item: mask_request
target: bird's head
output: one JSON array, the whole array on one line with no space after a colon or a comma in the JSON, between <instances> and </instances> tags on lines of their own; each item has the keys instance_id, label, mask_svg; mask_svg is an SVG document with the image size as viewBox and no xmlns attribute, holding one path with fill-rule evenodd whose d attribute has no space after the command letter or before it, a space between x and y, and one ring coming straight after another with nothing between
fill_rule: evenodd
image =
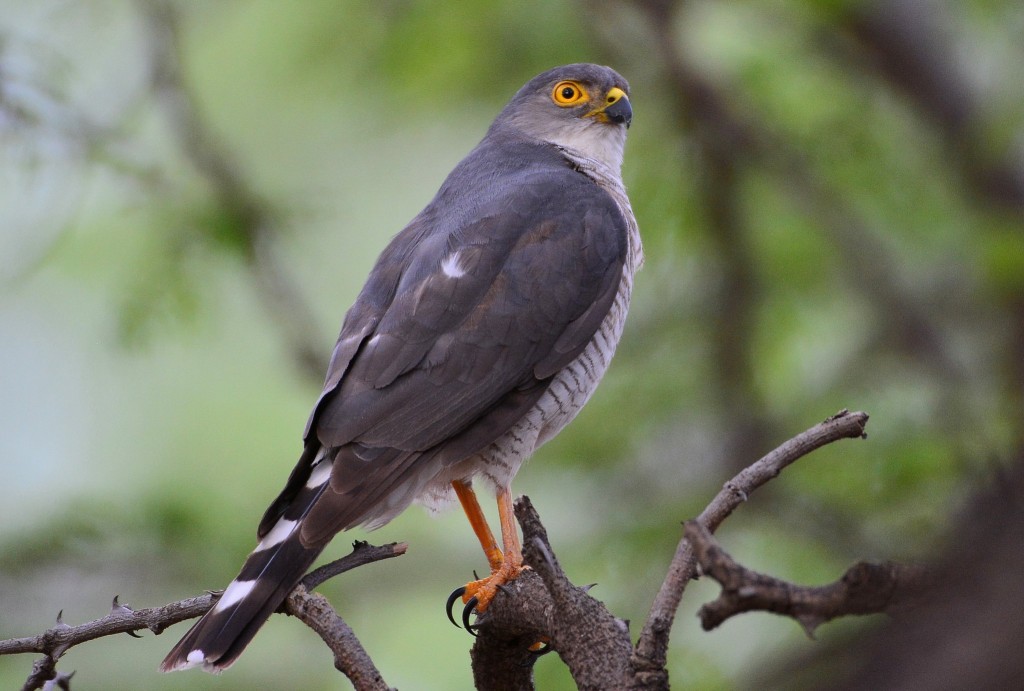
<instances>
[{"instance_id":1,"label":"bird's head","mask_svg":"<svg viewBox=\"0 0 1024 691\"><path fill-rule=\"evenodd\" d=\"M616 171L620 170L626 133L632 118L628 84L622 76L610 68L593 64L581 63L554 68L538 75L519 90L499 115L492 127L511 127L531 138L576 150L589 158L600 160Z\"/></svg>"}]
</instances>

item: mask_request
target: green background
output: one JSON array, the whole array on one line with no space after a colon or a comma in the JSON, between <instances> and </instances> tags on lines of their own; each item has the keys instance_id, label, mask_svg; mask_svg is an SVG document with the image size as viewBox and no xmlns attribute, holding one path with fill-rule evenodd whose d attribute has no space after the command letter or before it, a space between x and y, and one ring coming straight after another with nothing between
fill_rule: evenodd
<instances>
[{"instance_id":1,"label":"green background","mask_svg":"<svg viewBox=\"0 0 1024 691\"><path fill-rule=\"evenodd\" d=\"M696 515L730 476L770 448L846 406L872 414L867 441L844 441L804 459L741 508L718 533L726 548L749 567L801 583L829 582L857 558L922 561L946 542L950 520L970 493L1023 448L1021 397L1024 321L1024 207L988 195L975 167L1021 166L1024 10L1013 2L926 3L918 36L934 36L973 106L957 132L895 85L855 30L870 6L843 1L688 2L659 30L645 10L657 3L601 2L446 3L225 1L174 3L183 79L204 126L268 221L255 255L238 214L175 134L180 118L151 82L156 26L167 26L154 3L5 0L0 15L0 639L42 632L61 610L72 625L105 615L114 594L133 607L154 606L227 585L253 543L255 524L291 469L341 319L385 242L421 208L515 90L532 75L557 64L588 60L612 65L630 80L635 113L623 173L645 241L647 260L616 361L586 411L522 470L513 490L532 496L568 575L639 630L687 519ZM469 637L443 617L444 597L486 564L458 511L432 518L416 506L378 532L341 535L324 556L341 556L352 539L409 542L408 555L345 574L321 588L367 647L388 683L403 689L470 688ZM221 677L154 672L185 624L159 637L111 637L75 648L59 663L78 689L348 688L319 639L295 620L275 616L234 668ZM776 666L833 647L880 617L829 623L813 642L791 621L755 613L702 633L693 612L717 591L706 579L689 587L672 636L670 671L676 688L746 688ZM724 108L769 138L753 148L737 132L718 133L671 69L680 64L715 89ZM539 689L573 688L560 661L552 654L536 664ZM33 656L0 657L0 688L17 688L28 674ZM273 302L281 279L309 314Z\"/></svg>"}]
</instances>

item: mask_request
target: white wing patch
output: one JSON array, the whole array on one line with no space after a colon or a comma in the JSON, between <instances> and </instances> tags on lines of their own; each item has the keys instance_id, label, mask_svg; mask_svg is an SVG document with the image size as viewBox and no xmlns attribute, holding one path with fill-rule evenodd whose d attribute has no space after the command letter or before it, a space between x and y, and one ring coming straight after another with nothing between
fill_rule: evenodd
<instances>
[{"instance_id":1,"label":"white wing patch","mask_svg":"<svg viewBox=\"0 0 1024 691\"><path fill-rule=\"evenodd\" d=\"M319 487L329 480L332 468L332 461L326 459L322 459L313 469L305 485L305 488L314 489Z\"/></svg>"},{"instance_id":2,"label":"white wing patch","mask_svg":"<svg viewBox=\"0 0 1024 691\"><path fill-rule=\"evenodd\" d=\"M280 543L290 536L295 529L298 521L281 518L275 525L272 530L267 533L257 546L254 551L262 551L270 548Z\"/></svg>"},{"instance_id":3,"label":"white wing patch","mask_svg":"<svg viewBox=\"0 0 1024 691\"><path fill-rule=\"evenodd\" d=\"M457 251L446 256L441 263L441 268L444 274L450 278L456 279L465 275L466 271L459 264L460 255Z\"/></svg>"},{"instance_id":4,"label":"white wing patch","mask_svg":"<svg viewBox=\"0 0 1024 691\"><path fill-rule=\"evenodd\" d=\"M255 580L242 581L234 580L227 588L216 605L214 611L222 611L238 602L248 595L253 589L257 581ZM192 651L189 657L196 653L201 651Z\"/></svg>"}]
</instances>

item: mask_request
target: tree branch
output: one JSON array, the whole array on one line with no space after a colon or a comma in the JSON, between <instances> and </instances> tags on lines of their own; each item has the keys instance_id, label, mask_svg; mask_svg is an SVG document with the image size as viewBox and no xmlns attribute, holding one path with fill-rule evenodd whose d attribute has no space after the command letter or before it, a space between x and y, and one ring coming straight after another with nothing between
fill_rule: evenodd
<instances>
[{"instance_id":1,"label":"tree branch","mask_svg":"<svg viewBox=\"0 0 1024 691\"><path fill-rule=\"evenodd\" d=\"M91 640L123 633L137 637L134 632L146 629L158 635L171 625L200 616L210 609L220 596L221 592L209 592L203 595L189 598L158 607L136 610L121 604L115 595L110 613L99 619L74 626L63 623L62 612L58 614L56 625L38 635L0 641L0 656L23 653L41 653L44 657L34 663L32 672L22 688L26 691L42 688L44 683L55 678L57 661L71 648ZM312 571L289 597L283 610L295 616L312 628L326 641L335 654L336 667L351 678L358 689L380 689L388 687L369 683L375 678L380 680L380 675L354 636L322 596L312 594L307 591L334 576L362 565L404 554L407 548L405 543L374 546L364 542L355 542L352 553ZM366 682L365 687L356 682L356 678Z\"/></svg>"},{"instance_id":2,"label":"tree branch","mask_svg":"<svg viewBox=\"0 0 1024 691\"><path fill-rule=\"evenodd\" d=\"M539 642L547 645L543 652L556 651L567 666L579 689L622 689L631 647L627 623L611 614L603 604L589 595L590 587L578 587L571 583L558 562L540 518L527 496L516 499L515 513L523 532L523 558L530 569L506 587L508 592L498 596L478 622L478 636L471 653L475 684L481 690L533 690L532 666L538 655L533 649Z\"/></svg>"},{"instance_id":3,"label":"tree branch","mask_svg":"<svg viewBox=\"0 0 1024 691\"><path fill-rule=\"evenodd\" d=\"M11 639L0 641L0 655L27 653L40 653L58 658L74 646L102 637L147 629L156 634L161 633L167 626L202 615L209 609L219 596L212 593L189 598L158 607L136 610L121 604L115 595L110 613L99 619L74 626L63 623L63 612L58 614L56 625L36 636Z\"/></svg>"},{"instance_id":4,"label":"tree branch","mask_svg":"<svg viewBox=\"0 0 1024 691\"><path fill-rule=\"evenodd\" d=\"M515 513L523 529L524 540L523 549L524 561L538 573L552 599L550 645L568 666L579 689L620 689L625 676L629 654L632 648L627 623L611 614L603 604L589 595L590 588L577 587L569 581L553 552L546 532L536 511L526 496L516 501Z\"/></svg>"},{"instance_id":5,"label":"tree branch","mask_svg":"<svg viewBox=\"0 0 1024 691\"><path fill-rule=\"evenodd\" d=\"M407 543L391 543L378 546L372 545L365 541L357 541L352 544L353 551L344 557L325 564L317 568L305 575L300 583L306 590L311 591L328 580L340 574L364 565L405 554L408 547Z\"/></svg>"},{"instance_id":6,"label":"tree branch","mask_svg":"<svg viewBox=\"0 0 1024 691\"><path fill-rule=\"evenodd\" d=\"M309 592L301 582L286 599L282 607L284 612L297 618L318 634L331 650L334 655L335 668L349 678L357 691L391 691L392 687L387 685L365 649L352 630L335 611L325 596Z\"/></svg>"},{"instance_id":7,"label":"tree branch","mask_svg":"<svg viewBox=\"0 0 1024 691\"><path fill-rule=\"evenodd\" d=\"M540 642L549 640L553 625L551 620L554 609L551 597L540 576L533 570L524 570L517 579L506 585L494 600L486 613L478 618L475 631L477 635L470 653L475 688L479 691L530 691L534 690L533 665L539 654L532 649Z\"/></svg>"},{"instance_id":8,"label":"tree branch","mask_svg":"<svg viewBox=\"0 0 1024 691\"><path fill-rule=\"evenodd\" d=\"M573 585L559 565L537 512L525 496L516 501L515 512L523 532L523 561L531 568L507 587L477 623L478 637L471 653L477 689L533 689L532 666L538 641L560 655L580 689L668 689L665 661L669 632L687 582L696 575L697 557L713 560L705 568L727 585L720 602L708 605L706 624L749 609L765 609L791 615L809 629L842 614L885 611L908 600L908 594L922 587L914 573L901 567L858 565L831 587L803 589L742 569L706 539L692 539L695 525L710 535L740 504L789 465L814 450L839 439L864 437L868 414L844 410L786 442L732 478L687 529L635 647L630 646L628 624L614 616L584 588ZM357 540L350 555L312 571L290 595L280 610L299 618L326 642L334 655L336 668L347 676L357 688L378 691L388 688L362 645L324 597L308 592L325 580L361 565L405 553L405 543L374 547ZM56 662L70 647L94 638L148 628L158 634L168 625L205 613L219 597L219 592L136 612L116 601L108 617L72 628L62 622L39 636L0 642L0 655L35 651L46 656L36 662L24 689L36 689L56 675Z\"/></svg>"},{"instance_id":9,"label":"tree branch","mask_svg":"<svg viewBox=\"0 0 1024 691\"><path fill-rule=\"evenodd\" d=\"M930 572L924 568L887 562L882 564L859 562L851 566L835 583L816 587L800 586L750 570L736 562L720 545L705 526L698 521L686 521L685 536L693 548L702 573L708 575L722 585L722 592L716 600L703 606L698 613L704 630L712 630L734 615L750 611L767 611L790 617L799 622L810 638L818 626L840 616L871 614L904 610L918 602L921 594L932 582Z\"/></svg>"},{"instance_id":10,"label":"tree branch","mask_svg":"<svg viewBox=\"0 0 1024 691\"><path fill-rule=\"evenodd\" d=\"M697 520L713 532L737 507L747 500L752 493L780 474L784 469L796 461L821 447L842 439L865 439L867 435L865 429L870 416L864 412L853 412L843 409L824 421L785 442L768 454L746 468L725 484L722 489L700 515Z\"/></svg>"},{"instance_id":11,"label":"tree branch","mask_svg":"<svg viewBox=\"0 0 1024 691\"><path fill-rule=\"evenodd\" d=\"M510 584L477 622L478 637L471 652L476 688L484 690L533 690L532 666L537 654L530 652L535 643L543 641L564 660L578 687L588 689L668 689L668 679L665 664L669 631L687 582L696 575L697 563L692 543L684 536L635 649L630 647L628 624L612 615L588 591L572 584L560 567L542 524L528 497L522 497L516 501L515 512L523 532L523 561L532 568ZM715 529L758 488L779 475L784 468L814 450L839 439L864 437L868 414L843 410L820 424L792 438L729 480L696 521L710 531ZM874 579L866 581L851 581L850 587L859 586L862 598L891 598L885 582ZM914 585L909 581L905 583L908 590Z\"/></svg>"},{"instance_id":12,"label":"tree branch","mask_svg":"<svg viewBox=\"0 0 1024 691\"><path fill-rule=\"evenodd\" d=\"M816 449L840 439L866 437L865 428L869 416L862 412L850 412L844 409L832 417L789 440L738 474L728 482L696 520L712 532L742 503L757 489L781 473L784 468ZM634 689L668 689L668 680L665 668L669 636L673 622L687 584L696 574L696 561L692 545L685 536L679 543L665 579L655 599L636 646L631 661Z\"/></svg>"}]
</instances>

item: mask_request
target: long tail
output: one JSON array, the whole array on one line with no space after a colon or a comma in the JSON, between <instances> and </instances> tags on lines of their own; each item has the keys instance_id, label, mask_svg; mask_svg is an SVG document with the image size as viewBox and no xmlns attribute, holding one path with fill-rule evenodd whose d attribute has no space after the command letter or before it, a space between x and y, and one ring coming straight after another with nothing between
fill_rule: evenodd
<instances>
[{"instance_id":1,"label":"long tail","mask_svg":"<svg viewBox=\"0 0 1024 691\"><path fill-rule=\"evenodd\" d=\"M261 627L301 579L322 550L324 546L306 547L300 541L301 524L328 484L331 462L321 454L308 479L247 559L239 574L230 584L214 607L198 620L169 653L160 666L160 671L167 672L201 666L205 671L219 673L233 664Z\"/></svg>"}]
</instances>

